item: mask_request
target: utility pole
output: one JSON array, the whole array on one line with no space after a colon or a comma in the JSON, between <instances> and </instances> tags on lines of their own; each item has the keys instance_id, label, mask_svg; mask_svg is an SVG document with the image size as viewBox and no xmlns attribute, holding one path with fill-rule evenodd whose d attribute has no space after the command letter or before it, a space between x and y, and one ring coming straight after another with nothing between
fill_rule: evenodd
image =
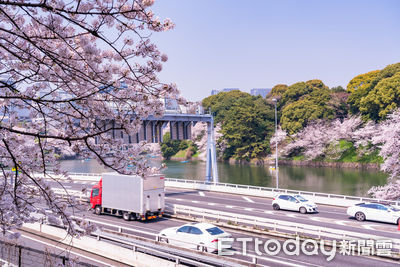
<instances>
[{"instance_id":1,"label":"utility pole","mask_svg":"<svg viewBox=\"0 0 400 267\"><path fill-rule=\"evenodd\" d=\"M276 152L275 150L276 157L275 162L276 180L276 189L280 188L279 187L279 177L278 160L278 143L276 139ZM277 99L275 98L271 100L273 100L275 104L275 135L277 138Z\"/></svg>"}]
</instances>

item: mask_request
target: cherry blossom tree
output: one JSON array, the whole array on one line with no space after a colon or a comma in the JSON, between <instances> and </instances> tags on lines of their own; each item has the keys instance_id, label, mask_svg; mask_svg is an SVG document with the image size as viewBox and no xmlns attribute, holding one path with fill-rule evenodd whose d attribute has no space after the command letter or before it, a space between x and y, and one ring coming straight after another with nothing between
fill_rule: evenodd
<instances>
[{"instance_id":1,"label":"cherry blossom tree","mask_svg":"<svg viewBox=\"0 0 400 267\"><path fill-rule=\"evenodd\" d=\"M355 141L354 138L353 133L362 126L362 121L360 117L352 116L343 120L338 119L331 121L321 120L315 121L296 134L291 137L294 141L288 144L285 148L285 154L289 154L295 150L302 150L305 156L310 160L314 159L323 154L326 147L331 143L344 139L350 141Z\"/></svg>"},{"instance_id":2,"label":"cherry blossom tree","mask_svg":"<svg viewBox=\"0 0 400 267\"><path fill-rule=\"evenodd\" d=\"M400 175L400 110L398 109L387 117L388 119L380 123L379 130L371 131L370 132L372 143L380 147L380 154L383 158L384 162L381 166L381 170L390 174L387 185L380 187L374 187L368 192L374 196L374 197L384 199L400 199L400 183L399 179Z\"/></svg>"},{"instance_id":3,"label":"cherry blossom tree","mask_svg":"<svg viewBox=\"0 0 400 267\"><path fill-rule=\"evenodd\" d=\"M0 190L0 225L4 233L27 222L36 222L34 213L45 214L43 206L39 203L46 204L53 214L46 215L51 222L59 218L73 236L77 234L66 207L73 204L74 199L62 200L55 195L47 178L55 178L62 175L68 178L68 174L61 171L58 156L62 153L77 153L85 157L94 157L105 166L117 172L129 174L133 172L143 175L150 169L141 158L144 144L126 145L121 139L114 136L133 136L140 128L142 119L151 115L162 115L162 97L177 99L178 92L175 85L162 83L157 76L167 58L150 39L153 34L171 29L174 25L168 18L161 22L149 8L155 0L83 0L65 2L61 0L39 1L0 1L0 167L1 171ZM90 230L87 223L82 222L80 226ZM127 165L136 165L134 169L128 169Z\"/></svg>"}]
</instances>

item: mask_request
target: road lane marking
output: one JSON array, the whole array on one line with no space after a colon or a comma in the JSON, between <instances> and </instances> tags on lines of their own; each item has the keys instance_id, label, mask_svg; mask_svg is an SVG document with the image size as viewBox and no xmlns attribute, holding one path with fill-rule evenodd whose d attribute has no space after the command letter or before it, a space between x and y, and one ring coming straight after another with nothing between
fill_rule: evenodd
<instances>
[{"instance_id":1,"label":"road lane marking","mask_svg":"<svg viewBox=\"0 0 400 267\"><path fill-rule=\"evenodd\" d=\"M245 208L246 211L253 211L253 209L251 208Z\"/></svg>"},{"instance_id":2,"label":"road lane marking","mask_svg":"<svg viewBox=\"0 0 400 267\"><path fill-rule=\"evenodd\" d=\"M267 210L265 211L264 212L264 213L271 214L276 214L272 211Z\"/></svg>"},{"instance_id":3,"label":"road lane marking","mask_svg":"<svg viewBox=\"0 0 400 267\"><path fill-rule=\"evenodd\" d=\"M216 204L214 203L208 203L208 205L213 206Z\"/></svg>"},{"instance_id":4,"label":"road lane marking","mask_svg":"<svg viewBox=\"0 0 400 267\"><path fill-rule=\"evenodd\" d=\"M192 200L191 202L194 203L199 203L199 201Z\"/></svg>"},{"instance_id":5,"label":"road lane marking","mask_svg":"<svg viewBox=\"0 0 400 267\"><path fill-rule=\"evenodd\" d=\"M254 203L254 201L249 198L245 196L242 196L245 200L249 202Z\"/></svg>"},{"instance_id":6,"label":"road lane marking","mask_svg":"<svg viewBox=\"0 0 400 267\"><path fill-rule=\"evenodd\" d=\"M336 220L333 222L339 225L345 226L349 226L345 224L349 222L348 221Z\"/></svg>"},{"instance_id":7,"label":"road lane marking","mask_svg":"<svg viewBox=\"0 0 400 267\"><path fill-rule=\"evenodd\" d=\"M205 196L204 192L198 191L200 192L198 192L200 196Z\"/></svg>"},{"instance_id":8,"label":"road lane marking","mask_svg":"<svg viewBox=\"0 0 400 267\"><path fill-rule=\"evenodd\" d=\"M364 228L370 230L377 230L372 227L376 225L360 225Z\"/></svg>"},{"instance_id":9,"label":"road lane marking","mask_svg":"<svg viewBox=\"0 0 400 267\"><path fill-rule=\"evenodd\" d=\"M235 206L224 206L227 208L233 208Z\"/></svg>"}]
</instances>

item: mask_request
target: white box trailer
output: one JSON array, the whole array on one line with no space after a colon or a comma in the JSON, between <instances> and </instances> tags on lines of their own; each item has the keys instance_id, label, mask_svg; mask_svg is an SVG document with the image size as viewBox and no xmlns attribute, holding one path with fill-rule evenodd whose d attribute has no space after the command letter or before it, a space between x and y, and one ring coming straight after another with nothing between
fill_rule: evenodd
<instances>
[{"instance_id":1,"label":"white box trailer","mask_svg":"<svg viewBox=\"0 0 400 267\"><path fill-rule=\"evenodd\" d=\"M164 175L153 175L143 178L139 176L129 175L123 175L116 173L104 173L99 184L93 187L91 196L91 204L97 214L106 213L117 215L122 215L125 220L138 219L143 220L161 217L164 211L165 203L165 190ZM93 192L97 187L99 192L96 196Z\"/></svg>"}]
</instances>

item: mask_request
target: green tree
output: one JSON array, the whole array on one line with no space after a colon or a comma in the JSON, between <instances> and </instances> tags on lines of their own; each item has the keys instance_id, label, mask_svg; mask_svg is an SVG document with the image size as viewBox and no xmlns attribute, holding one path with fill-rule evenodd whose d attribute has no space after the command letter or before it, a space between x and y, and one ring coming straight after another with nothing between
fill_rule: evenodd
<instances>
[{"instance_id":1,"label":"green tree","mask_svg":"<svg viewBox=\"0 0 400 267\"><path fill-rule=\"evenodd\" d=\"M393 76L381 80L365 97L361 99L360 104L360 111L364 114L368 114L371 119L378 120L386 117L390 113L400 106L400 71Z\"/></svg>"},{"instance_id":2,"label":"green tree","mask_svg":"<svg viewBox=\"0 0 400 267\"><path fill-rule=\"evenodd\" d=\"M162 155L166 160L168 160L178 152L180 151L180 147L181 141L179 140L172 140L168 131L167 133L165 133L163 137L163 141L161 145L161 149Z\"/></svg>"},{"instance_id":3,"label":"green tree","mask_svg":"<svg viewBox=\"0 0 400 267\"><path fill-rule=\"evenodd\" d=\"M355 114L360 112L364 118L377 121L385 118L387 114L394 110L395 108L400 106L399 102L398 85L399 83L400 63L389 65L380 71L374 71L359 75L352 79L346 89L351 93L348 100L350 107L350 111Z\"/></svg>"},{"instance_id":4,"label":"green tree","mask_svg":"<svg viewBox=\"0 0 400 267\"><path fill-rule=\"evenodd\" d=\"M274 86L266 97L266 98L270 99L271 98L275 98L279 99L283 97L282 96L286 91L288 88L288 86L284 84L278 84Z\"/></svg>"},{"instance_id":5,"label":"green tree","mask_svg":"<svg viewBox=\"0 0 400 267\"><path fill-rule=\"evenodd\" d=\"M290 135L304 128L310 121L320 119L329 119L334 117L334 111L332 107L328 105L328 104L331 99L330 91L327 86L325 86L321 80L312 80L305 82L301 82L291 85L285 93L283 97L281 105L283 105L282 114L280 121L282 128L288 131Z\"/></svg>"},{"instance_id":6,"label":"green tree","mask_svg":"<svg viewBox=\"0 0 400 267\"><path fill-rule=\"evenodd\" d=\"M215 123L219 123L224 121L227 113L238 99L245 98L251 96L247 93L242 92L238 90L226 92L221 92L216 95L210 96L202 100L202 105L205 110L211 110L214 115L214 119Z\"/></svg>"},{"instance_id":7,"label":"green tree","mask_svg":"<svg viewBox=\"0 0 400 267\"><path fill-rule=\"evenodd\" d=\"M356 114L360 112L359 107L360 109L360 103L362 98L366 96L370 90L373 81L377 76L379 72L378 70L374 71L373 71L363 74L357 76L352 79L347 86L347 90L350 94L349 99L348 97L348 102L350 110L353 114Z\"/></svg>"},{"instance_id":8,"label":"green tree","mask_svg":"<svg viewBox=\"0 0 400 267\"><path fill-rule=\"evenodd\" d=\"M227 146L224 152L223 157L227 159L232 157L241 160L249 160L254 158L261 159L270 153L270 147L269 140L273 133L274 129L274 112L271 106L262 97L249 97L238 99L232 106L227 113L227 119L222 125L221 130L223 139L227 142Z\"/></svg>"}]
</instances>

